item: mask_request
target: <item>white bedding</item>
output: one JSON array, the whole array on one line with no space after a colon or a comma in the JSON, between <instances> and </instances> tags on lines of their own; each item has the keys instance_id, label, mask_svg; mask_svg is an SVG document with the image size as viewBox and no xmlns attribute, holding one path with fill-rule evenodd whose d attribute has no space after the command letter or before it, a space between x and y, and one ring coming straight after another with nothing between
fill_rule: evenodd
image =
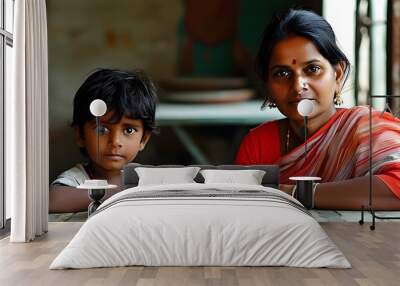
<instances>
[{"instance_id":1,"label":"white bedding","mask_svg":"<svg viewBox=\"0 0 400 286\"><path fill-rule=\"evenodd\" d=\"M186 184L155 186L145 186L128 189L113 196L103 203L95 214L87 220L72 240L50 265L50 269L103 267L135 265L156 266L192 266L196 265L233 266L283 266L349 268L350 264L341 252L329 238L320 226L295 199L277 190L261 186L232 184L194 184ZM163 197L167 192L179 190L175 195Z\"/></svg>"}]
</instances>

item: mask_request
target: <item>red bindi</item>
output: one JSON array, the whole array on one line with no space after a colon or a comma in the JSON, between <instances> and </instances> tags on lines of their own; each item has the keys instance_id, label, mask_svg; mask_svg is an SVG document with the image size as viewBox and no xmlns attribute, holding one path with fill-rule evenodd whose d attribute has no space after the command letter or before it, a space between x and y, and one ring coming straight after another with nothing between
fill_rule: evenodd
<instances>
[{"instance_id":1,"label":"red bindi","mask_svg":"<svg viewBox=\"0 0 400 286\"><path fill-rule=\"evenodd\" d=\"M292 62L292 64L296 64L296 59L293 59Z\"/></svg>"}]
</instances>

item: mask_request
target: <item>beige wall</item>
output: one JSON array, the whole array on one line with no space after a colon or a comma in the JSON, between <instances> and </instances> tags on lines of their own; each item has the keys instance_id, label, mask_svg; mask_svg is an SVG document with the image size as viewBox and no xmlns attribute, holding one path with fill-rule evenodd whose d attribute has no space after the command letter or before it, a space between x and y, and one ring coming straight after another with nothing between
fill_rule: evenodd
<instances>
[{"instance_id":1,"label":"beige wall","mask_svg":"<svg viewBox=\"0 0 400 286\"><path fill-rule=\"evenodd\" d=\"M146 70L153 78L161 78L175 74L177 49L176 37L177 23L182 12L181 0L114 0L70 0L66 1L54 0L47 0L49 53L49 97L50 145L50 179L82 159L74 142L72 130L69 126L72 116L72 101L76 90L90 71L98 67L105 67L127 69L140 68Z\"/></svg>"}]
</instances>

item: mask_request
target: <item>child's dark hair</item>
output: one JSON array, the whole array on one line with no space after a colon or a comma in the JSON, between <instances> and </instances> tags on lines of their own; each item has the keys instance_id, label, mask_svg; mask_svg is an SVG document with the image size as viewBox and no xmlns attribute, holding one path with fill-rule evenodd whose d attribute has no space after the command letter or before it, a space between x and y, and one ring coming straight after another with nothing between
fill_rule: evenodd
<instances>
[{"instance_id":1,"label":"child's dark hair","mask_svg":"<svg viewBox=\"0 0 400 286\"><path fill-rule=\"evenodd\" d=\"M137 70L130 72L111 69L98 69L91 73L77 91L74 98L73 107L73 120L71 126L79 128L80 135L83 139L83 128L85 123L94 120L94 116L90 112L89 107L92 101L96 99L101 99L107 104L107 112L113 111L113 115L111 121L116 123L120 121L123 116L133 119L138 119L142 120L145 131L154 132L156 128L155 121L155 111L158 100L157 93L157 89L154 83L146 76L144 72ZM86 150L81 150L84 154Z\"/></svg>"}]
</instances>

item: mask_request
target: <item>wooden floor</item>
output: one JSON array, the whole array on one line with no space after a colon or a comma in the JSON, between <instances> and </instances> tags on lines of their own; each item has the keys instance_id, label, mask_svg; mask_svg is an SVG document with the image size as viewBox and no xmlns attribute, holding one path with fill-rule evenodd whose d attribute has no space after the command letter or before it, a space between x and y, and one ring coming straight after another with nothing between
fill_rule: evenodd
<instances>
[{"instance_id":1,"label":"wooden floor","mask_svg":"<svg viewBox=\"0 0 400 286\"><path fill-rule=\"evenodd\" d=\"M400 222L379 222L375 231L369 231L369 223L361 226L353 222L330 222L321 224L331 238L343 252L354 268L348 270L332 269L312 269L281 267L132 267L77 270L48 270L49 265L55 257L66 245L82 224L81 222L54 222L49 224L49 233L31 243L11 244L7 238L0 241L0 286L35 285L50 285L54 286L65 285L71 286L80 285L138 285L142 286L159 285L175 286L184 285L225 285L229 286L240 285L252 286L273 285L400 285Z\"/></svg>"}]
</instances>

